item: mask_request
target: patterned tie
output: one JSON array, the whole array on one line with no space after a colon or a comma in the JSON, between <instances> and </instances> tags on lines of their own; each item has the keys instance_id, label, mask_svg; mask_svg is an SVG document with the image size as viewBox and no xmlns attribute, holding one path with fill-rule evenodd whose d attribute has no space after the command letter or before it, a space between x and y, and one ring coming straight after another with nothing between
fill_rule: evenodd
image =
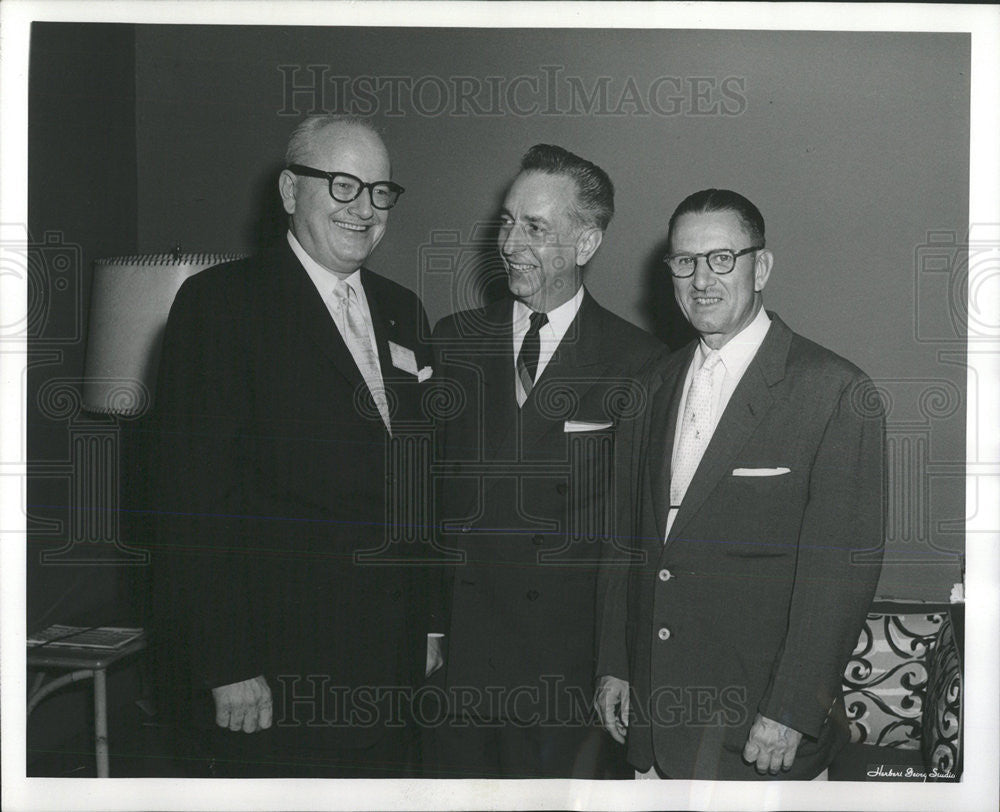
<instances>
[{"instance_id":1,"label":"patterned tie","mask_svg":"<svg viewBox=\"0 0 1000 812\"><path fill-rule=\"evenodd\" d=\"M523 391L524 399L519 401L521 406L525 402L532 389L539 361L540 345L539 331L548 321L547 314L532 311L529 317L530 326L522 342L515 366L518 377Z\"/></svg>"},{"instance_id":2,"label":"patterned tie","mask_svg":"<svg viewBox=\"0 0 1000 812\"><path fill-rule=\"evenodd\" d=\"M367 324L355 291L347 282L340 280L336 285L333 292L338 305L341 309L346 330L346 343L370 391L387 430L391 431L388 406L377 356L373 349Z\"/></svg>"},{"instance_id":3,"label":"patterned tie","mask_svg":"<svg viewBox=\"0 0 1000 812\"><path fill-rule=\"evenodd\" d=\"M672 509L679 507L708 444L711 433L711 413L713 397L713 370L721 360L718 350L711 350L706 357L701 368L695 374L689 389L684 409L681 432L676 457L676 463L672 471L670 490L670 501Z\"/></svg>"}]
</instances>

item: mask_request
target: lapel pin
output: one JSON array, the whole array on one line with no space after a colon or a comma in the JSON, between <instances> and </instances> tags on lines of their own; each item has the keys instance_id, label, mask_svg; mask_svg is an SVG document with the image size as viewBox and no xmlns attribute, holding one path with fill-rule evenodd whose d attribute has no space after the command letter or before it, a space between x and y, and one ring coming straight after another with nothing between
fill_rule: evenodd
<instances>
[{"instance_id":1,"label":"lapel pin","mask_svg":"<svg viewBox=\"0 0 1000 812\"><path fill-rule=\"evenodd\" d=\"M396 321L395 320L390 318L389 321L389 325L393 327L397 326L396 325Z\"/></svg>"}]
</instances>

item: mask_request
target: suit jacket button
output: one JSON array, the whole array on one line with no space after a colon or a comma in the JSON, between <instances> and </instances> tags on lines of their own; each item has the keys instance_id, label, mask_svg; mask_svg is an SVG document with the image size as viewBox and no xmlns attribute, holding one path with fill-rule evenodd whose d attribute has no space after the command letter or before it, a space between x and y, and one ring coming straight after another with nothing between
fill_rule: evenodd
<instances>
[{"instance_id":1,"label":"suit jacket button","mask_svg":"<svg viewBox=\"0 0 1000 812\"><path fill-rule=\"evenodd\" d=\"M672 573L668 569L664 568L659 571L658 576L661 581L668 581L672 577Z\"/></svg>"},{"instance_id":2,"label":"suit jacket button","mask_svg":"<svg viewBox=\"0 0 1000 812\"><path fill-rule=\"evenodd\" d=\"M527 592L527 598L532 601L536 600L539 596L539 592L536 590L531 590Z\"/></svg>"},{"instance_id":3,"label":"suit jacket button","mask_svg":"<svg viewBox=\"0 0 1000 812\"><path fill-rule=\"evenodd\" d=\"M542 535L537 534L532 537L532 543L536 546L540 546L544 543L544 539Z\"/></svg>"},{"instance_id":4,"label":"suit jacket button","mask_svg":"<svg viewBox=\"0 0 1000 812\"><path fill-rule=\"evenodd\" d=\"M658 631L658 636L661 641L665 641L669 639L671 635L671 633L669 629L665 627L661 627Z\"/></svg>"},{"instance_id":5,"label":"suit jacket button","mask_svg":"<svg viewBox=\"0 0 1000 812\"><path fill-rule=\"evenodd\" d=\"M558 494L563 495L567 492L567 487L565 483L560 482L556 486L556 490Z\"/></svg>"}]
</instances>

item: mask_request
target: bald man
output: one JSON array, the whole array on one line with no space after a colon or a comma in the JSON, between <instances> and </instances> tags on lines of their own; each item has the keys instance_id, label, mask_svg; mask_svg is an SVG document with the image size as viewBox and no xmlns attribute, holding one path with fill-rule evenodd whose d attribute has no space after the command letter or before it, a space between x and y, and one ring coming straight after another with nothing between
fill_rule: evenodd
<instances>
[{"instance_id":1,"label":"bald man","mask_svg":"<svg viewBox=\"0 0 1000 812\"><path fill-rule=\"evenodd\" d=\"M277 184L289 231L254 258L211 268L187 280L177 295L166 332L158 392L160 511L154 553L156 623L173 705L185 726L213 728L194 741L212 742L213 775L263 776L395 777L409 773L410 727L393 706L391 690L416 685L436 656L429 648L419 568L368 563L358 554L384 546L391 485L387 448L395 425L419 416L420 397L431 370L426 313L414 293L363 266L386 232L389 215L404 189L391 179L390 156L379 134L364 120L320 115L307 119L294 130Z\"/></svg>"}]
</instances>

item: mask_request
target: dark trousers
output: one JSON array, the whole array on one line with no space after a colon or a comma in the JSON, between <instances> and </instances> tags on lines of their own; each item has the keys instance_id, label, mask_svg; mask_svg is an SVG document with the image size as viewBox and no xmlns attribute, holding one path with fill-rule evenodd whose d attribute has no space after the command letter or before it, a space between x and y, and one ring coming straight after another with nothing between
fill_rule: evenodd
<instances>
[{"instance_id":1,"label":"dark trousers","mask_svg":"<svg viewBox=\"0 0 1000 812\"><path fill-rule=\"evenodd\" d=\"M273 777L278 778L402 778L417 777L419 773L419 740L411 728L389 729L374 743L365 747L297 747L285 737L276 737L271 729L250 734L217 728L211 732L208 772L211 777L228 778Z\"/></svg>"},{"instance_id":2,"label":"dark trousers","mask_svg":"<svg viewBox=\"0 0 1000 812\"><path fill-rule=\"evenodd\" d=\"M452 718L425 734L424 777L459 778L568 778L593 779L634 778L634 770L625 762L625 748L617 743L601 728L579 724L542 725L520 726L511 721L491 722Z\"/></svg>"}]
</instances>

